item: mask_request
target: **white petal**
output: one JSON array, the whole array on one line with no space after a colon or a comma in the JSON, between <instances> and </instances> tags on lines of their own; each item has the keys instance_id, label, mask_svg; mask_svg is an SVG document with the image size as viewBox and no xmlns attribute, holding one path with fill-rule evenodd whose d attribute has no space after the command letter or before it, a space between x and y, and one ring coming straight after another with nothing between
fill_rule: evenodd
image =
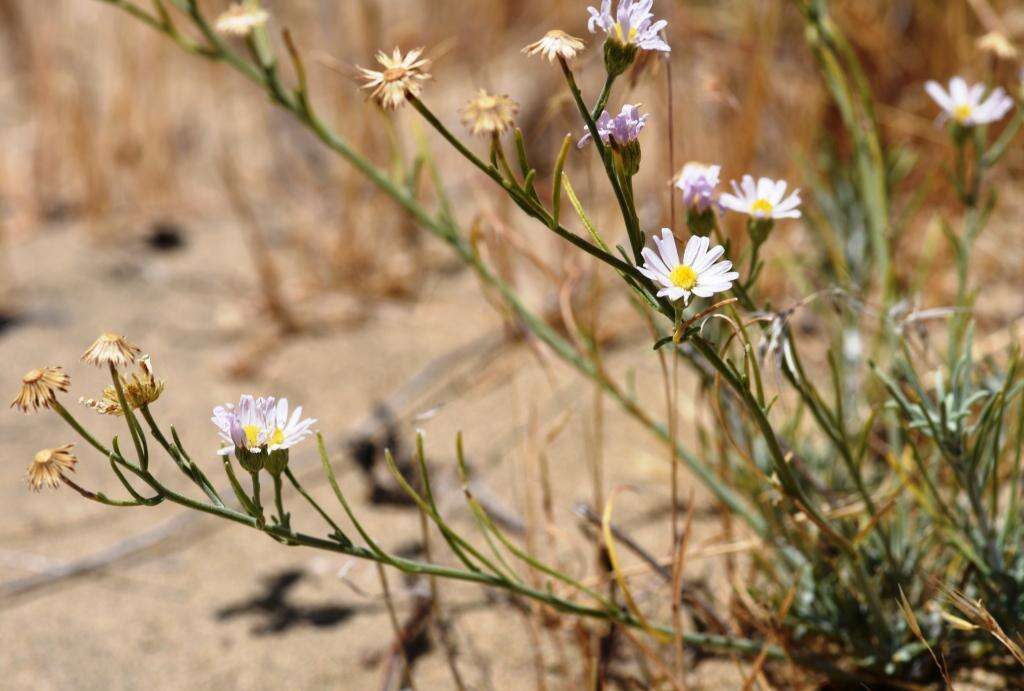
<instances>
[{"instance_id":1,"label":"white petal","mask_svg":"<svg viewBox=\"0 0 1024 691\"><path fill-rule=\"evenodd\" d=\"M646 247L641 250L641 254L645 261L645 265L651 271L663 274L668 274L670 270L659 256L654 251Z\"/></svg>"},{"instance_id":2,"label":"white petal","mask_svg":"<svg viewBox=\"0 0 1024 691\"><path fill-rule=\"evenodd\" d=\"M723 246L717 245L704 254L699 261L694 263L692 267L698 274L698 275L707 270L724 254L725 250Z\"/></svg>"},{"instance_id":3,"label":"white petal","mask_svg":"<svg viewBox=\"0 0 1024 691\"><path fill-rule=\"evenodd\" d=\"M671 230L667 228L663 228L660 243L656 235L654 240L667 267L676 267L679 263L679 257L675 239Z\"/></svg>"},{"instance_id":4,"label":"white petal","mask_svg":"<svg viewBox=\"0 0 1024 691\"><path fill-rule=\"evenodd\" d=\"M789 198L777 204L775 211L778 213L788 212L798 207L801 203L800 190L798 189L791 194Z\"/></svg>"},{"instance_id":5,"label":"white petal","mask_svg":"<svg viewBox=\"0 0 1024 691\"><path fill-rule=\"evenodd\" d=\"M951 98L939 83L934 81L928 81L925 85L925 89L929 96L945 111L950 112L955 108Z\"/></svg>"},{"instance_id":6,"label":"white petal","mask_svg":"<svg viewBox=\"0 0 1024 691\"><path fill-rule=\"evenodd\" d=\"M981 83L971 86L968 92L968 103L975 107L976 107L980 104L985 92L985 85Z\"/></svg>"},{"instance_id":7,"label":"white petal","mask_svg":"<svg viewBox=\"0 0 1024 691\"><path fill-rule=\"evenodd\" d=\"M955 77L950 80L950 95L952 100L955 105L967 104L968 92L968 88L965 80L960 77Z\"/></svg>"},{"instance_id":8,"label":"white petal","mask_svg":"<svg viewBox=\"0 0 1024 691\"><path fill-rule=\"evenodd\" d=\"M772 192L772 196L769 200L773 206L777 206L784 199L787 186L787 182L784 180L780 180L775 183Z\"/></svg>"},{"instance_id":9,"label":"white petal","mask_svg":"<svg viewBox=\"0 0 1024 691\"><path fill-rule=\"evenodd\" d=\"M663 279L663 274L656 271L650 269L645 266L638 266L638 271L643 275L649 279L653 281L659 281Z\"/></svg>"},{"instance_id":10,"label":"white petal","mask_svg":"<svg viewBox=\"0 0 1024 691\"><path fill-rule=\"evenodd\" d=\"M746 206L739 197L728 193L723 193L719 198L719 203L722 207L736 212L743 213L746 211Z\"/></svg>"},{"instance_id":11,"label":"white petal","mask_svg":"<svg viewBox=\"0 0 1024 691\"><path fill-rule=\"evenodd\" d=\"M703 281L705 279L710 280L715 278L719 275L729 271L732 267L732 262L728 261L723 261L708 268L704 271L700 273L699 280Z\"/></svg>"},{"instance_id":12,"label":"white petal","mask_svg":"<svg viewBox=\"0 0 1024 691\"><path fill-rule=\"evenodd\" d=\"M684 265L691 266L700 249L700 236L693 235L688 239L685 249L682 262Z\"/></svg>"},{"instance_id":13,"label":"white petal","mask_svg":"<svg viewBox=\"0 0 1024 691\"><path fill-rule=\"evenodd\" d=\"M751 204L756 198L757 190L756 184L753 177L749 175L744 175L742 179L741 186L743 191L742 198Z\"/></svg>"}]
</instances>

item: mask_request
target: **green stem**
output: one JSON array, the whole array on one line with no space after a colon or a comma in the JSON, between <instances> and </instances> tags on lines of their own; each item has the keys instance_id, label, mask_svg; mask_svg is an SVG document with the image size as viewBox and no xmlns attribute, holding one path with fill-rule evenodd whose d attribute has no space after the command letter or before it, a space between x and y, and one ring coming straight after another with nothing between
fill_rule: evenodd
<instances>
[{"instance_id":1,"label":"green stem","mask_svg":"<svg viewBox=\"0 0 1024 691\"><path fill-rule=\"evenodd\" d=\"M279 473L272 476L274 486L275 508L276 506L278 524L286 528L290 527L290 515L284 511L282 492L282 481Z\"/></svg>"},{"instance_id":2,"label":"green stem","mask_svg":"<svg viewBox=\"0 0 1024 691\"><path fill-rule=\"evenodd\" d=\"M111 451L105 446L99 442L88 432L78 422L58 401L53 401L51 404L52 409L89 444L105 457L111 457Z\"/></svg>"},{"instance_id":3,"label":"green stem","mask_svg":"<svg viewBox=\"0 0 1024 691\"><path fill-rule=\"evenodd\" d=\"M616 79L616 75L608 74L605 81L597 101L594 106L591 112L591 119L595 121L598 119L606 108L612 89L614 83Z\"/></svg>"},{"instance_id":4,"label":"green stem","mask_svg":"<svg viewBox=\"0 0 1024 691\"><path fill-rule=\"evenodd\" d=\"M140 410L150 429L151 434L175 463L181 472L189 478L206 494L208 498L216 504L223 505L223 501L205 474L198 467L187 461L182 451L168 441L162 432L147 405L142 405Z\"/></svg>"},{"instance_id":5,"label":"green stem","mask_svg":"<svg viewBox=\"0 0 1024 691\"><path fill-rule=\"evenodd\" d=\"M627 234L630 239L635 260L637 264L642 262L641 254L642 246L637 246L636 239L641 236L640 230L634 224L635 211L629 206L615 171L610 152L601 138L594 118L583 101L582 95L571 69L566 61L560 57L559 62L571 93L579 111L585 122L592 139L601 159L619 205L621 214L627 229ZM610 89L610 82L606 82L606 87Z\"/></svg>"},{"instance_id":6,"label":"green stem","mask_svg":"<svg viewBox=\"0 0 1024 691\"><path fill-rule=\"evenodd\" d=\"M332 527L336 535L346 541L350 541L340 527L309 493L305 489L291 471L291 469L286 467L284 471L286 476L295 488L330 526Z\"/></svg>"},{"instance_id":7,"label":"green stem","mask_svg":"<svg viewBox=\"0 0 1024 691\"><path fill-rule=\"evenodd\" d=\"M261 491L259 475L259 471L250 471L252 486L252 502L258 527L263 528L265 524L265 520L263 510L261 496Z\"/></svg>"},{"instance_id":8,"label":"green stem","mask_svg":"<svg viewBox=\"0 0 1024 691\"><path fill-rule=\"evenodd\" d=\"M144 435L131 407L128 403L125 395L119 374L115 365L111 361L108 366L121 409L122 414L129 429L136 450L139 466L145 470L148 466L148 450Z\"/></svg>"},{"instance_id":9,"label":"green stem","mask_svg":"<svg viewBox=\"0 0 1024 691\"><path fill-rule=\"evenodd\" d=\"M506 191L516 204L528 215L536 219L551 229L564 239L591 255L619 270L646 284L650 282L634 266L603 250L559 225L553 223L550 215L545 210L523 194L512 183L506 182L495 168L486 164L474 154L456 137L439 120L419 99L409 96L408 101L434 129L440 133L455 149Z\"/></svg>"}]
</instances>

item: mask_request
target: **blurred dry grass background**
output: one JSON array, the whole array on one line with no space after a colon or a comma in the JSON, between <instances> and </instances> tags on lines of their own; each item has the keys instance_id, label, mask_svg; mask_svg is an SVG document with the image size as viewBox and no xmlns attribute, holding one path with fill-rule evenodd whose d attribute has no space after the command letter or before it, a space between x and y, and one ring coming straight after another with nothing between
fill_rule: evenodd
<instances>
[{"instance_id":1,"label":"blurred dry grass background","mask_svg":"<svg viewBox=\"0 0 1024 691\"><path fill-rule=\"evenodd\" d=\"M456 270L448 254L353 170L322 147L236 74L193 57L109 7L92 0L0 0L0 317L16 319L30 299L47 261L14 261L13 246L28 246L52 227L69 228L88 251L58 268L68 276L64 299L76 309L93 309L76 290L76 272L88 274L107 251L131 253L179 233L205 250L190 257L190 272L231 275L235 309L214 312L210 321L244 341L240 353L205 369L250 378L267 366L272 377L317 388L315 374L287 375L293 365L270 366L260 357L271 345L244 343L252 323L273 323L278 333L343 327L353 333L380 307L431 300L441 291L447 301L425 323L434 329L461 330L480 309L462 310L464 294L423 279ZM524 218L405 111L391 119L366 102L353 77L353 65L370 65L377 49L424 47L435 62L424 100L455 130L460 108L479 86L508 94L521 104L519 119L544 189L557 148L566 131L581 132L557 69L521 55L520 48L551 28L561 28L588 40L581 65L584 93L594 95L602 77L599 41L585 32L585 0L267 0L275 28L289 27L310 65L311 89L322 115L380 165L400 171L423 145L432 148L463 225L472 229L488 259L558 321L560 289L593 269L560 241ZM645 163L637 184L644 227L670 224L671 173L689 159L722 163L727 180L749 171L799 182L849 145L825 91L793 4L784 0L657 0L656 11L670 21L674 148L670 148L666 65L647 61L611 103L642 102L653 118L643 136ZM1015 86L1020 63L978 51L976 39L995 29L1024 44L1024 6L1010 0L835 0L832 10L868 70L886 140L915 148L919 161L896 195L895 208L913 215L898 243L900 279L909 286L928 286L927 306L942 305L953 276L931 268L949 265L935 220L950 202L940 173L951 152L921 85L959 73ZM1019 146L997 172L1006 184L997 222L978 248L979 273L988 276L988 297L979 304L983 334L1024 316L1019 275L1024 249L1018 220L1024 201L1016 187L1024 168ZM814 291L820 251L806 224L781 225L770 247L765 289L782 304ZM600 224L612 227L616 209L588 155L574 152L566 170ZM382 357L358 358L376 342L356 335L340 347L350 368L387 369ZM429 339L430 333L407 335L397 318L383 337ZM491 393L503 384L504 368L481 385ZM323 359L334 356L329 342L306 346ZM604 317L617 335L640 326ZM317 392L321 410L344 394ZM579 482L569 475L555 482L570 492ZM741 224L728 229L738 247L744 242ZM487 408L498 418L504 411L503 399ZM343 401L338 408L351 411L365 401ZM235 390L219 380L214 397ZM211 15L225 3L203 2ZM525 385L518 395L529 400L535 390ZM402 353L411 360L419 351L411 344ZM175 309L172 295L158 305ZM623 426L608 422L611 437ZM923 189L923 206L911 203ZM109 304L97 312L113 317ZM198 309L183 313L202 320Z\"/></svg>"},{"instance_id":2,"label":"blurred dry grass background","mask_svg":"<svg viewBox=\"0 0 1024 691\"><path fill-rule=\"evenodd\" d=\"M412 296L424 268L437 262L404 215L378 200L370 186L226 69L193 59L112 9L86 0L53 0L47 3L2 0L0 179L4 237L19 238L50 222L77 220L100 243L143 234L162 221L185 223L196 217L224 219L237 215L239 202L252 207L273 247L287 246L301 271L300 294L338 288L369 296ZM675 151L669 152L664 66L651 60L633 89L615 98L642 102L654 117L645 139L643 220L650 226L668 223L670 170L688 160L721 161L729 178L750 171L799 181L824 142L841 152L845 142L803 38L803 29L792 3L776 0L659 3L658 11L669 20L673 39L672 78ZM378 48L426 46L435 63L427 100L455 128L458 108L479 85L509 94L523 105L518 121L528 136L541 180L563 134L579 130L557 71L523 57L518 49L551 26L585 35L582 2L458 2L451 0L420 2L299 0L271 5L277 26L290 28L312 61L313 93L342 133L381 164L415 152L418 127L406 113L393 123L365 103L352 78L352 64L369 65ZM961 72L1011 81L1017 65L977 51L975 40L990 29L1012 37L1024 34L1024 9L1014 3L914 0L833 2L835 14L859 50L881 104L880 119L889 141L927 144L925 158L907 184L918 187L948 152L921 86L925 79ZM443 152L439 161L464 217L478 214L488 229L509 223L517 234L538 233L502 206L470 169ZM593 93L600 78L600 53L592 36L584 60L584 85ZM31 270L13 267L7 292L31 279ZM232 170L243 199L225 193L225 168ZM250 239L239 244L239 257L261 248ZM606 193L582 187L593 206ZM572 174L590 158L578 154L569 164ZM544 247L555 241L530 234ZM1019 155L1008 168L1019 171Z\"/></svg>"}]
</instances>

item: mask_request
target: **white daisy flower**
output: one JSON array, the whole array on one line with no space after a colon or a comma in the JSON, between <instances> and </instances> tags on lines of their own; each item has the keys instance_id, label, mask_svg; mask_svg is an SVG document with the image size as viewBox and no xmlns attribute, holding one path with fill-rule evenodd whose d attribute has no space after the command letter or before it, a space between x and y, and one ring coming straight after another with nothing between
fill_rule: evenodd
<instances>
[{"instance_id":1,"label":"white daisy flower","mask_svg":"<svg viewBox=\"0 0 1024 691\"><path fill-rule=\"evenodd\" d=\"M646 247L641 251L645 262L639 271L659 286L658 297L667 297L673 301L681 299L688 303L692 295L708 298L717 293L728 291L740 274L733 271L731 261L718 261L726 251L720 244L709 250L710 240L707 236L691 236L686 245L681 262L679 257L676 241L670 229L663 227L661 238L653 237L658 253Z\"/></svg>"},{"instance_id":2,"label":"white daisy flower","mask_svg":"<svg viewBox=\"0 0 1024 691\"><path fill-rule=\"evenodd\" d=\"M925 90L944 111L940 117L940 121L951 119L962 126L967 127L989 124L1001 119L1013 108L1014 100L999 86L986 94L986 86L980 83L970 87L962 77L955 77L950 80L948 93L938 82L928 81L925 86Z\"/></svg>"},{"instance_id":3,"label":"white daisy flower","mask_svg":"<svg viewBox=\"0 0 1024 691\"><path fill-rule=\"evenodd\" d=\"M670 48L662 39L659 34L667 25L667 21L663 20L652 21L653 17L651 11L654 0L618 0L616 14L612 15L611 0L602 0L600 11L591 6L587 8L589 13L588 28L591 33L597 33L598 28L605 31L609 38L624 46L635 45L638 49L670 52Z\"/></svg>"},{"instance_id":4,"label":"white daisy flower","mask_svg":"<svg viewBox=\"0 0 1024 691\"><path fill-rule=\"evenodd\" d=\"M783 180L776 181L762 177L756 183L752 176L744 174L740 186L733 180L731 184L734 194L723 193L718 201L723 207L739 213L746 214L757 220L771 220L787 218L801 218L801 213L798 208L801 203L800 190L796 189L786 199L787 182Z\"/></svg>"},{"instance_id":5,"label":"white daisy flower","mask_svg":"<svg viewBox=\"0 0 1024 691\"><path fill-rule=\"evenodd\" d=\"M256 398L250 395L242 395L237 406L229 403L214 409L212 421L218 427L220 436L225 445L218 451L222 456L238 451L250 454L269 454L275 451L289 449L312 434L311 428L316 419L301 419L302 407L298 405L289 417L289 405L287 399L276 399L272 397Z\"/></svg>"}]
</instances>

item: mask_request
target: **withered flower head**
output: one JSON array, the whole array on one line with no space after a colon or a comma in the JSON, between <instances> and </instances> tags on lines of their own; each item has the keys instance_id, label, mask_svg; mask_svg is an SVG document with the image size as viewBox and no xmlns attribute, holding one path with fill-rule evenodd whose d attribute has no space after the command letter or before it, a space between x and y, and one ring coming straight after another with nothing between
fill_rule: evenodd
<instances>
[{"instance_id":1,"label":"withered flower head","mask_svg":"<svg viewBox=\"0 0 1024 691\"><path fill-rule=\"evenodd\" d=\"M475 98L468 102L462 111L462 122L470 130L471 134L488 136L502 133L511 128L513 124L513 120L519 109L519 105L506 95L491 94L482 88Z\"/></svg>"},{"instance_id":2,"label":"withered flower head","mask_svg":"<svg viewBox=\"0 0 1024 691\"><path fill-rule=\"evenodd\" d=\"M385 109L395 110L406 102L407 95L418 96L422 89L422 84L431 77L425 70L430 66L430 60L421 57L424 48L417 48L402 56L401 51L396 47L391 56L381 50L375 58L384 69L379 71L358 67L366 83L362 88L373 89L370 96Z\"/></svg>"},{"instance_id":3,"label":"withered flower head","mask_svg":"<svg viewBox=\"0 0 1024 691\"><path fill-rule=\"evenodd\" d=\"M585 48L584 42L580 39L570 35L563 31L555 29L547 32L541 39L524 47L521 51L529 56L540 54L553 63L559 57L567 61L572 59Z\"/></svg>"},{"instance_id":4,"label":"withered flower head","mask_svg":"<svg viewBox=\"0 0 1024 691\"><path fill-rule=\"evenodd\" d=\"M140 349L126 340L123 336L115 333L108 332L103 334L86 350L81 359L86 362L101 367L109 363L118 366L127 366L133 363L141 353Z\"/></svg>"},{"instance_id":5,"label":"withered flower head","mask_svg":"<svg viewBox=\"0 0 1024 691\"><path fill-rule=\"evenodd\" d=\"M154 377L150 357L146 354L138 361L138 372L133 373L130 378L120 377L122 387L126 401L133 411L144 405L148 405L158 400L165 387L165 381ZM119 416L123 413L116 389L112 386L106 386L101 399L80 398L79 402L101 414Z\"/></svg>"},{"instance_id":6,"label":"withered flower head","mask_svg":"<svg viewBox=\"0 0 1024 691\"><path fill-rule=\"evenodd\" d=\"M21 390L10 405L27 413L43 408L49 408L56 400L56 391L67 392L70 385L70 378L60 366L55 366L32 370L23 377Z\"/></svg>"},{"instance_id":7,"label":"withered flower head","mask_svg":"<svg viewBox=\"0 0 1024 691\"><path fill-rule=\"evenodd\" d=\"M215 20L215 28L218 33L239 36L246 36L255 28L265 25L269 18L268 12L257 6L247 3L235 2Z\"/></svg>"},{"instance_id":8,"label":"withered flower head","mask_svg":"<svg viewBox=\"0 0 1024 691\"><path fill-rule=\"evenodd\" d=\"M73 471L78 460L71 451L73 444L68 444L57 448L40 450L35 456L28 469L26 480L33 491L41 491L44 487L59 488L61 481L61 475L64 470Z\"/></svg>"},{"instance_id":9,"label":"withered flower head","mask_svg":"<svg viewBox=\"0 0 1024 691\"><path fill-rule=\"evenodd\" d=\"M976 42L976 46L980 51L991 54L1000 59L1007 60L1013 60L1017 58L1019 54L1018 50L1009 39L1006 35L997 31L992 31L980 37Z\"/></svg>"}]
</instances>

